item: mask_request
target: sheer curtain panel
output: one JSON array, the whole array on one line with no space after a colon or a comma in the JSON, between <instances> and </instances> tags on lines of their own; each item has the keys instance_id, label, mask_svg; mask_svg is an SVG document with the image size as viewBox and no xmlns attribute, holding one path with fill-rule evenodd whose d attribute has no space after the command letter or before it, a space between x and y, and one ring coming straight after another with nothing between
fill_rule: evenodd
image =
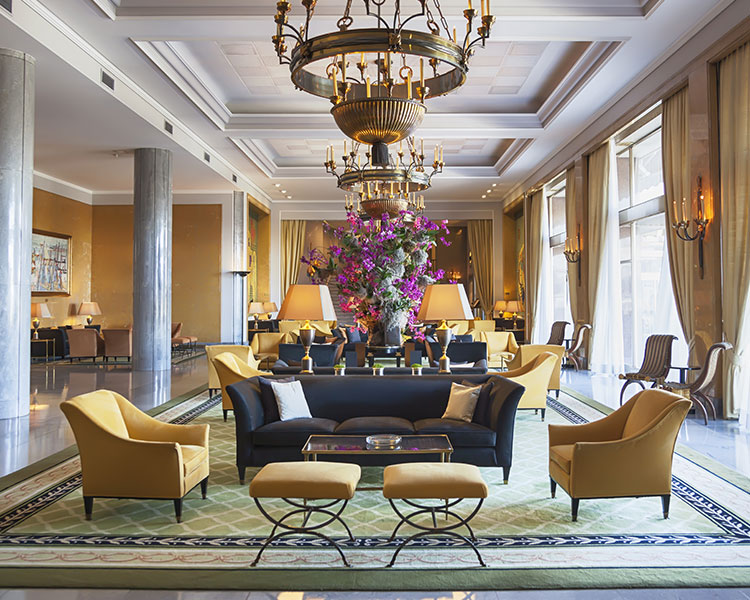
<instances>
[{"instance_id":1,"label":"sheer curtain panel","mask_svg":"<svg viewBox=\"0 0 750 600\"><path fill-rule=\"evenodd\" d=\"M589 254L589 305L592 319L590 367L592 371L607 373L622 372L624 362L619 254L619 228L617 190L614 168L615 164L614 144L611 140L588 156L588 244L584 245Z\"/></svg>"},{"instance_id":2,"label":"sheer curtain panel","mask_svg":"<svg viewBox=\"0 0 750 600\"><path fill-rule=\"evenodd\" d=\"M551 256L549 244L549 219L547 201L542 190L532 195L530 205L529 237L527 242L528 254L528 299L526 316L531 318L531 343L546 343L550 333L553 309L552 305L551 274Z\"/></svg>"},{"instance_id":3,"label":"sheer curtain panel","mask_svg":"<svg viewBox=\"0 0 750 600\"><path fill-rule=\"evenodd\" d=\"M492 318L492 311L494 302L493 275L493 229L491 220L470 220L468 224L468 240L473 262L473 269L481 306L486 318Z\"/></svg>"},{"instance_id":4,"label":"sheer curtain panel","mask_svg":"<svg viewBox=\"0 0 750 600\"><path fill-rule=\"evenodd\" d=\"M724 362L724 412L726 417L739 417L743 428L750 428L750 351L750 311L748 306L750 293L750 76L750 44L746 44L719 63L719 117L723 284L722 305L724 336L735 348L727 352Z\"/></svg>"},{"instance_id":5,"label":"sheer curtain panel","mask_svg":"<svg viewBox=\"0 0 750 600\"><path fill-rule=\"evenodd\" d=\"M304 244L306 225L305 220L282 220L281 225L281 289L284 296L286 292L291 284L296 284L300 266L300 262L304 249Z\"/></svg>"},{"instance_id":6,"label":"sheer curtain panel","mask_svg":"<svg viewBox=\"0 0 750 600\"><path fill-rule=\"evenodd\" d=\"M575 169L571 168L566 171L565 205L566 225L566 237L575 241L578 233L578 228L575 197L576 191ZM570 307L574 327L582 317L578 313L577 295L578 293L578 264L574 263L567 263L567 267L569 291Z\"/></svg>"}]
</instances>

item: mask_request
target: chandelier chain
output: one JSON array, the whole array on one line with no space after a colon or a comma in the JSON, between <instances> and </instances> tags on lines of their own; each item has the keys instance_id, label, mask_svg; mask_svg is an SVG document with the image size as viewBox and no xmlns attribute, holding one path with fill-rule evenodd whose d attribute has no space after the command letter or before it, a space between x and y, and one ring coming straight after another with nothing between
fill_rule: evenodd
<instances>
[{"instance_id":1,"label":"chandelier chain","mask_svg":"<svg viewBox=\"0 0 750 600\"><path fill-rule=\"evenodd\" d=\"M439 0L434 0L436 9L437 9L441 22L445 30L447 36L451 39L451 34L450 27L443 13ZM424 0L424 4L426 4L426 0Z\"/></svg>"}]
</instances>

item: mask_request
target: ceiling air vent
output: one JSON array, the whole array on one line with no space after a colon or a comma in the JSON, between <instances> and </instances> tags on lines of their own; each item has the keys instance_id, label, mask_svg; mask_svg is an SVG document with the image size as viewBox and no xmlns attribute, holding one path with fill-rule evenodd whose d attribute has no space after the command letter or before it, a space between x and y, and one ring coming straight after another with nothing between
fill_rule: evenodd
<instances>
[{"instance_id":1,"label":"ceiling air vent","mask_svg":"<svg viewBox=\"0 0 750 600\"><path fill-rule=\"evenodd\" d=\"M101 82L107 87L114 91L115 87L115 79L109 74L102 70L101 73Z\"/></svg>"},{"instance_id":2,"label":"ceiling air vent","mask_svg":"<svg viewBox=\"0 0 750 600\"><path fill-rule=\"evenodd\" d=\"M166 121L164 121L164 129L167 133L172 134L173 134L173 126L170 122Z\"/></svg>"},{"instance_id":3,"label":"ceiling air vent","mask_svg":"<svg viewBox=\"0 0 750 600\"><path fill-rule=\"evenodd\" d=\"M1 7L12 13L12 0L0 0L0 7Z\"/></svg>"},{"instance_id":4,"label":"ceiling air vent","mask_svg":"<svg viewBox=\"0 0 750 600\"><path fill-rule=\"evenodd\" d=\"M206 162L210 162L211 158L209 154L210 153L204 152L204 156L203 154L204 159Z\"/></svg>"},{"instance_id":5,"label":"ceiling air vent","mask_svg":"<svg viewBox=\"0 0 750 600\"><path fill-rule=\"evenodd\" d=\"M233 173L232 178L233 183L237 183L238 179L236 174L234 174Z\"/></svg>"}]
</instances>

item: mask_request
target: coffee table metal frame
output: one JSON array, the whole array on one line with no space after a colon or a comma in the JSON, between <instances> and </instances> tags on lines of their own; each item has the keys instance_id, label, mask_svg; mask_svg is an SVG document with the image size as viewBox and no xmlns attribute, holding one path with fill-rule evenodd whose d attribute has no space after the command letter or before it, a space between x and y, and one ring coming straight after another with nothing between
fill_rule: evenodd
<instances>
[{"instance_id":1,"label":"coffee table metal frame","mask_svg":"<svg viewBox=\"0 0 750 600\"><path fill-rule=\"evenodd\" d=\"M449 462L453 449L451 442L446 434L409 434L401 436L402 440L399 445L392 447L368 447L366 441L367 435L332 435L314 434L309 436L301 451L305 461L316 461L318 455L371 454L440 454L440 462ZM443 442L442 447L408 448L408 441L415 438L434 438ZM339 444L344 446L344 440L349 439L359 440L346 447L337 448L313 449L309 446L316 441L321 442L320 438L331 438L331 445ZM357 444L361 446L358 448L350 447Z\"/></svg>"}]
</instances>

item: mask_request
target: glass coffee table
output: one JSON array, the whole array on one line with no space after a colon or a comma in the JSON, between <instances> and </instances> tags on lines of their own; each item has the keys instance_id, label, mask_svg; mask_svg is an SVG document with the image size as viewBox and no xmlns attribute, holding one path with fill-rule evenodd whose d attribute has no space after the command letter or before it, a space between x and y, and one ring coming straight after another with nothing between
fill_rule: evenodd
<instances>
[{"instance_id":1,"label":"glass coffee table","mask_svg":"<svg viewBox=\"0 0 750 600\"><path fill-rule=\"evenodd\" d=\"M317 460L318 455L377 454L440 454L440 462L449 462L453 449L447 434L434 434L432 435L402 435L400 443L394 446L374 447L367 443L367 435L354 435L350 436L334 435L310 435L301 452L306 461Z\"/></svg>"}]
</instances>

